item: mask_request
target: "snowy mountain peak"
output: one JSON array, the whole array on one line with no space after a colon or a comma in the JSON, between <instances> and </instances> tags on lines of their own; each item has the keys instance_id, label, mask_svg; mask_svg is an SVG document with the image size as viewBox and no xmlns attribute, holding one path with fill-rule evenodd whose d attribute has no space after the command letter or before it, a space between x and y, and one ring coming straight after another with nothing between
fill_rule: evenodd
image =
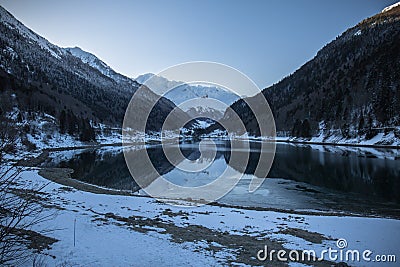
<instances>
[{"instance_id":1,"label":"snowy mountain peak","mask_svg":"<svg viewBox=\"0 0 400 267\"><path fill-rule=\"evenodd\" d=\"M72 48L64 48L64 50L70 53L74 56L81 59L84 63L91 64L93 64L99 62L102 66L107 67L108 67L104 62L99 59L94 55L90 53L85 51L78 47L74 47Z\"/></svg>"},{"instance_id":2,"label":"snowy mountain peak","mask_svg":"<svg viewBox=\"0 0 400 267\"><path fill-rule=\"evenodd\" d=\"M35 33L18 20L11 14L7 10L0 6L0 22L8 28L16 31L21 35L27 39L30 44L34 43L40 46L40 48L48 52L52 56L59 60L63 57L69 54L78 58L84 63L87 64L96 69L101 73L106 76L117 82L129 82L130 79L124 76L117 73L109 67L109 66L94 55L90 53L85 51L78 47L70 48L61 48L49 42L49 41Z\"/></svg>"},{"instance_id":3,"label":"snowy mountain peak","mask_svg":"<svg viewBox=\"0 0 400 267\"><path fill-rule=\"evenodd\" d=\"M203 83L194 83L194 84L168 80L164 77L150 73L149 73L138 76L135 81L141 84L145 84L151 90L156 93L161 94L190 115L190 116L195 117L200 115L217 120L222 117L227 106L231 105L234 102L239 99L239 96L219 86ZM207 99L213 99L210 101ZM217 100L217 102L213 101L213 100Z\"/></svg>"},{"instance_id":4,"label":"snowy mountain peak","mask_svg":"<svg viewBox=\"0 0 400 267\"><path fill-rule=\"evenodd\" d=\"M122 76L118 74L110 67L96 56L91 53L85 51L78 47L74 47L72 48L64 48L64 52L65 51L75 57L80 59L83 63L87 64L92 67L96 69L101 73L106 76L116 81L117 82L121 81L122 77Z\"/></svg>"},{"instance_id":5,"label":"snowy mountain peak","mask_svg":"<svg viewBox=\"0 0 400 267\"><path fill-rule=\"evenodd\" d=\"M400 1L383 9L381 13L386 12L396 7L400 6Z\"/></svg>"},{"instance_id":6,"label":"snowy mountain peak","mask_svg":"<svg viewBox=\"0 0 400 267\"><path fill-rule=\"evenodd\" d=\"M84 63L97 70L102 74L107 77L111 78L113 80L118 83L123 82L133 83L132 82L133 80L125 76L120 74L115 71L109 66L95 55L82 49L81 48L76 46L77 47L69 48L63 48L64 51L79 59Z\"/></svg>"},{"instance_id":7,"label":"snowy mountain peak","mask_svg":"<svg viewBox=\"0 0 400 267\"><path fill-rule=\"evenodd\" d=\"M145 74L139 75L136 79L135 77L135 81L136 81L141 84L143 84L149 79L156 74L151 73L147 73Z\"/></svg>"},{"instance_id":8,"label":"snowy mountain peak","mask_svg":"<svg viewBox=\"0 0 400 267\"><path fill-rule=\"evenodd\" d=\"M156 75L151 73L147 73L139 76L134 80L141 84L147 83L146 84L149 88L157 93L165 93L163 96L172 101L175 105L179 105L186 101L197 98L210 98L218 100L228 105L239 99L239 96L221 87L213 85L203 83L199 84L189 84L182 82L175 81L171 81L161 76Z\"/></svg>"}]
</instances>

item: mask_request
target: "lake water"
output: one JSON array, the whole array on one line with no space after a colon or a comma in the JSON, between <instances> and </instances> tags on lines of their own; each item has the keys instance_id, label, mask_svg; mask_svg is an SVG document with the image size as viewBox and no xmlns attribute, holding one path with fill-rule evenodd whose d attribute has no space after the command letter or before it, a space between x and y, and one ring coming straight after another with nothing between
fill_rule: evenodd
<instances>
[{"instance_id":1,"label":"lake water","mask_svg":"<svg viewBox=\"0 0 400 267\"><path fill-rule=\"evenodd\" d=\"M217 202L225 204L289 210L306 210L354 213L388 216L400 218L400 159L398 150L346 147L298 145L277 142L275 158L270 172L260 188L252 194L248 192L249 184L253 176L258 159L262 153L268 153L272 151L261 151L259 142L251 142L250 160L242 178L233 190ZM50 153L50 159L43 165L55 167L66 167L74 169L73 178L89 183L110 188L135 191L139 189L126 166L122 148L118 147L105 147L97 149L75 150ZM200 172L190 173L176 168L168 162L160 145L149 145L145 147L130 147L130 153L140 153L145 148L154 166L163 177L176 185L195 186L204 185L215 179L228 167L238 172L242 169L229 165L231 143L227 141L216 141L215 158L209 158L209 167ZM181 144L180 149L187 159L192 160L198 159L200 155L199 144L194 142Z\"/></svg>"}]
</instances>

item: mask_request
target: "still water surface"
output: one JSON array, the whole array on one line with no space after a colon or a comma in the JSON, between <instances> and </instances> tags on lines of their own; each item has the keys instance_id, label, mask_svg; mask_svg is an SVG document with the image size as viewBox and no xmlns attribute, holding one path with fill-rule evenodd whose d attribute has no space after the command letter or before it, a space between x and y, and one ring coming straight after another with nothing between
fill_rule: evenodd
<instances>
[{"instance_id":1,"label":"still water surface","mask_svg":"<svg viewBox=\"0 0 400 267\"><path fill-rule=\"evenodd\" d=\"M283 143L277 143L274 162L267 178L258 190L253 193L248 192L249 183L254 175L254 171L261 153L271 153L271 151L262 151L258 142L252 142L249 163L245 169L243 177L232 191L218 201L225 204L278 209L313 210L344 212L400 217L400 162L398 150L373 149L369 148L352 148L325 146L296 145ZM138 187L132 178L126 166L122 148L111 147L103 148L98 149L52 152L46 166L61 167L66 167L74 169L73 178L89 183L110 188L137 191ZM226 141L216 141L216 158L204 159L210 161L209 167L201 172L189 173L176 168L168 162L160 145L150 145L145 148L131 147L129 153L136 153L141 149L146 149L149 156L158 172L166 179L178 185L191 186L198 186L206 184L214 180L227 168L243 172L243 168L229 165L230 153L230 143ZM200 158L199 144L195 142L181 144L180 149L187 159L194 160Z\"/></svg>"}]
</instances>

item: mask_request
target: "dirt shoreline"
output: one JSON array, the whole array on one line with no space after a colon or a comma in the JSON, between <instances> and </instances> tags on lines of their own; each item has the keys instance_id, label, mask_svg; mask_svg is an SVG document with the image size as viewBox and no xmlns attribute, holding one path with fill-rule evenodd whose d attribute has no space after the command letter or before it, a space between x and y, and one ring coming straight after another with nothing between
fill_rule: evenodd
<instances>
[{"instance_id":1,"label":"dirt shoreline","mask_svg":"<svg viewBox=\"0 0 400 267\"><path fill-rule=\"evenodd\" d=\"M100 187L86 183L80 181L72 178L71 175L74 170L67 168L40 168L38 172L39 175L48 180L65 186L71 187L77 190L84 191L97 194L118 195L131 196L136 196L132 192L119 190L109 189Z\"/></svg>"},{"instance_id":2,"label":"dirt shoreline","mask_svg":"<svg viewBox=\"0 0 400 267\"><path fill-rule=\"evenodd\" d=\"M70 177L74 170L66 168L40 168L38 174L47 180L82 191L88 192L96 194L117 195L154 199L151 196L134 194L134 192L105 188L93 185L76 180ZM357 217L383 218L400 219L388 216L381 216L370 214L353 213L343 212L319 211L307 211L299 210L259 207L244 206L224 204L224 203L213 202L206 205L226 208L248 210L277 212L281 213L297 215L326 216L333 216L342 217L346 216ZM169 200L169 202L175 202L183 201L187 202L192 200L183 199L179 200Z\"/></svg>"}]
</instances>

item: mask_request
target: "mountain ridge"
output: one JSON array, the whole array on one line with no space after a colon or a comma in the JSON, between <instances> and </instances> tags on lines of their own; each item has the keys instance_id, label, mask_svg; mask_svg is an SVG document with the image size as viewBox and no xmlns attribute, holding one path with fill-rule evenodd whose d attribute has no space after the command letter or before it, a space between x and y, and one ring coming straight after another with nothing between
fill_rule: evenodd
<instances>
[{"instance_id":1,"label":"mountain ridge","mask_svg":"<svg viewBox=\"0 0 400 267\"><path fill-rule=\"evenodd\" d=\"M92 53L85 51L80 48L76 46L72 48L71 47L63 48L62 49L68 53L69 53L75 57L80 59L81 61L98 70L104 75L111 78L112 79L117 82L121 82L125 81L126 82L131 79L123 75L118 73L115 71L108 65Z\"/></svg>"},{"instance_id":2,"label":"mountain ridge","mask_svg":"<svg viewBox=\"0 0 400 267\"><path fill-rule=\"evenodd\" d=\"M400 6L400 1L398 2L393 4L385 8L381 11L381 13L386 12L396 7Z\"/></svg>"},{"instance_id":3,"label":"mountain ridge","mask_svg":"<svg viewBox=\"0 0 400 267\"><path fill-rule=\"evenodd\" d=\"M121 74L117 73L101 60L89 53L79 49L61 48L51 43L28 28L15 18L6 10L0 6L0 91L5 102L13 102L22 111L30 113L35 112L44 112L56 118L60 118L62 109L68 114L72 114L79 119L90 120L93 124L101 123L114 127L121 127L128 103L133 95L141 85L135 81ZM154 107L154 111L159 117L149 117L148 130L160 130L162 123L159 119L166 117L176 106L166 98L160 98ZM160 97L146 87L141 86L143 105L148 105L155 102ZM17 95L16 101L11 99L9 95ZM187 116L181 112L181 116Z\"/></svg>"},{"instance_id":4,"label":"mountain ridge","mask_svg":"<svg viewBox=\"0 0 400 267\"><path fill-rule=\"evenodd\" d=\"M327 136L338 130L344 138L357 137L370 138L376 134L376 128L395 127L400 125L400 115L394 110L400 110L400 62L400 7L396 6L386 11L375 15L362 21L344 32L334 40L323 47L314 58L307 62L294 72L275 84L261 91L269 102L275 118L277 129L281 134L297 137L310 137L317 134L321 131L320 126L323 122ZM254 124L255 118L242 99L231 106L241 117L249 133L259 135L259 129Z\"/></svg>"},{"instance_id":5,"label":"mountain ridge","mask_svg":"<svg viewBox=\"0 0 400 267\"><path fill-rule=\"evenodd\" d=\"M199 83L194 84L190 84L178 81L173 81L169 80L164 77L150 73L147 73L139 76L134 80L142 84L146 84L152 90L156 93L161 92L166 92L163 96L173 102L175 105L180 107L192 117L201 116L208 117L215 120L220 119L223 115L225 108L240 98L239 96L223 88L212 85ZM215 102L201 101L203 99L208 99L208 98L220 101L220 105L215 104ZM190 101L190 106L184 104L186 101ZM195 99L199 99L201 100L196 102Z\"/></svg>"},{"instance_id":6,"label":"mountain ridge","mask_svg":"<svg viewBox=\"0 0 400 267\"><path fill-rule=\"evenodd\" d=\"M229 105L236 101L239 97L234 94L223 88L212 85L200 84L189 84L179 81L173 81L169 80L164 77L152 73L148 73L137 76L134 80L144 85L148 79L151 85L154 85L155 89L161 91L168 89L170 89L164 96L173 102L178 105L187 100L195 98L203 98L208 97L216 99L221 101ZM181 94L184 90L185 94Z\"/></svg>"}]
</instances>

